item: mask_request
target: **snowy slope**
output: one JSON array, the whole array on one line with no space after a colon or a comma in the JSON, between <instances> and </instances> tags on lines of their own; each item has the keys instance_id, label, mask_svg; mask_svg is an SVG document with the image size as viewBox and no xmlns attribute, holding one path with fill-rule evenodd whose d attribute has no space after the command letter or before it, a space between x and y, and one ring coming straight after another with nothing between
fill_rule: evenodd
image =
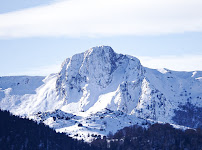
<instances>
[{"instance_id":1,"label":"snowy slope","mask_svg":"<svg viewBox=\"0 0 202 150\"><path fill-rule=\"evenodd\" d=\"M71 57L66 59L62 65L61 70L58 74L54 74L47 76L43 81L43 77L29 77L30 82L29 85L25 85L26 81L25 77L4 77L0 78L0 108L9 110L15 114L27 116L43 122L61 132L65 132L78 139L85 138L85 140L89 140L93 137L88 134L107 135L110 131L113 133L126 126L135 124L146 125L147 122L152 123L153 121L173 123L190 127L202 127L202 113L200 113L202 109L202 71L186 72L178 72L165 69L156 70L143 67L138 59L134 57L115 53L111 47L107 46L98 46L90 49L81 54L77 54Z\"/></svg>"},{"instance_id":2,"label":"snowy slope","mask_svg":"<svg viewBox=\"0 0 202 150\"><path fill-rule=\"evenodd\" d=\"M36 88L37 88L43 84L42 80L46 77L34 76L36 77L24 76L9 76L7 77L0 77L0 108L2 109L13 110L14 114L15 113L17 108L21 106L22 102L26 101L32 95L36 94Z\"/></svg>"}]
</instances>

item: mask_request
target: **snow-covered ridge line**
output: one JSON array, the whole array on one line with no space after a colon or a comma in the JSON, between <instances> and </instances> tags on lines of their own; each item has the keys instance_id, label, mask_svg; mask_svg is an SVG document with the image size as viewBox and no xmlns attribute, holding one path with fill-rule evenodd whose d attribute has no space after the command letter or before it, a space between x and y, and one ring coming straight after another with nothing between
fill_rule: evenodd
<instances>
[{"instance_id":1,"label":"snow-covered ridge line","mask_svg":"<svg viewBox=\"0 0 202 150\"><path fill-rule=\"evenodd\" d=\"M9 110L15 114L23 115L40 120L60 132L65 132L79 139L83 138L90 139L89 134L94 134L107 135L110 131L114 132L126 126L137 124L144 125L144 121L164 122L193 128L202 127L202 114L200 113L202 109L202 71L185 72L181 72L164 69L159 70L147 68L141 65L140 61L136 58L132 56L115 53L111 47L107 46L98 46L90 49L82 53L74 55L63 62L60 72L57 74L51 74L44 79L43 77L30 77L29 84L26 84L26 78L15 79L14 77L0 78L0 108ZM117 113L123 113L117 116ZM70 115L75 117L68 117ZM66 120L65 118L71 118Z\"/></svg>"}]
</instances>

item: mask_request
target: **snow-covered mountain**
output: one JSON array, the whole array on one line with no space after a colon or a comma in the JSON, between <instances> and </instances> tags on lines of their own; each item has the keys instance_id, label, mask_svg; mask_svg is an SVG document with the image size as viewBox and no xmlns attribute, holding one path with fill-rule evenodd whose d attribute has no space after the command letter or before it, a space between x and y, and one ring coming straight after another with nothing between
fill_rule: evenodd
<instances>
[{"instance_id":1,"label":"snow-covered mountain","mask_svg":"<svg viewBox=\"0 0 202 150\"><path fill-rule=\"evenodd\" d=\"M186 72L179 72L166 69L157 70L144 67L137 58L128 55L118 54L109 46L94 47L80 54L78 54L66 59L62 65L61 70L58 74L54 74L47 76L44 80L44 77L0 77L0 108L8 110L15 114L29 117L41 121L60 132L64 132L79 139L84 138L88 141L96 135L106 135L110 132L114 133L118 130L126 126L137 124L145 126L149 122L167 122L173 124L194 128L198 127L202 127L202 71Z\"/></svg>"}]
</instances>

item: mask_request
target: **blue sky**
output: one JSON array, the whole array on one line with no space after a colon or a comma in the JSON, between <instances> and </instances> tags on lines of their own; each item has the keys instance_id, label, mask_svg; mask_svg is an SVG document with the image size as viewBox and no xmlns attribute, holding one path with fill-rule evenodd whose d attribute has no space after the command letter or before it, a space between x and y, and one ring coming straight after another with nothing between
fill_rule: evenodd
<instances>
[{"instance_id":1,"label":"blue sky","mask_svg":"<svg viewBox=\"0 0 202 150\"><path fill-rule=\"evenodd\" d=\"M23 9L35 7L41 5L46 5L52 3L50 2L54 2L54 0L16 0L18 1L14 0L16 1L10 0L1 0L0 3L1 4L0 7L0 13L6 13L14 11L22 10Z\"/></svg>"},{"instance_id":2,"label":"blue sky","mask_svg":"<svg viewBox=\"0 0 202 150\"><path fill-rule=\"evenodd\" d=\"M92 47L99 45L109 45L118 53L130 54L139 58L144 66L155 68L168 68L174 70L202 70L202 45L201 41L202 37L202 12L201 8L202 4L199 0L193 2L186 0L180 0L177 2L173 0L163 3L159 0L153 0L152 3L146 0L137 1L127 0L114 1L114 0L59 0L20 0L16 1L10 0L2 0L0 4L0 70L1 68L0 76L11 75L46 75L50 73L59 71L61 62L66 58L72 56L73 54L82 52Z\"/></svg>"}]
</instances>

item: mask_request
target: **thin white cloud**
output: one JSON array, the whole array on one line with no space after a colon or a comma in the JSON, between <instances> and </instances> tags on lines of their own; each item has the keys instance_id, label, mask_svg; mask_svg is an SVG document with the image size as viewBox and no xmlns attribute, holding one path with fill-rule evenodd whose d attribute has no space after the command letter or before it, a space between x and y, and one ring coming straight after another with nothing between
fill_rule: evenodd
<instances>
[{"instance_id":1,"label":"thin white cloud","mask_svg":"<svg viewBox=\"0 0 202 150\"><path fill-rule=\"evenodd\" d=\"M202 71L202 55L184 55L180 56L164 56L156 57L140 56L136 57L139 58L142 64L143 65L147 67L156 69L161 68L166 68L171 70L180 71Z\"/></svg>"},{"instance_id":2,"label":"thin white cloud","mask_svg":"<svg viewBox=\"0 0 202 150\"><path fill-rule=\"evenodd\" d=\"M188 32L202 32L202 0L169 0L165 1L161 0L92 0L66 0L62 1L56 2L46 6L42 6L10 13L0 15L0 38L21 37L46 36L67 36L72 37L79 36L103 36L126 35L141 35L177 33Z\"/></svg>"}]
</instances>

